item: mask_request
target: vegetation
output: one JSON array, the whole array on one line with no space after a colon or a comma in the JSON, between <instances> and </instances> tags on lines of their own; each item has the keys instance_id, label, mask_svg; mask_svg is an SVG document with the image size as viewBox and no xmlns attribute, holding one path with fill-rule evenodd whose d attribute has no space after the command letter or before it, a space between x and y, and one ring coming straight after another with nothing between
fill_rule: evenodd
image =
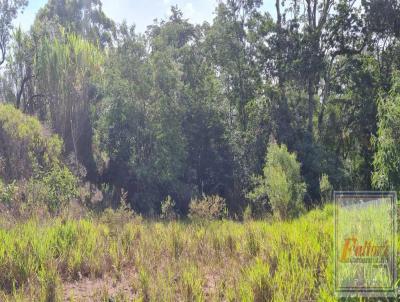
<instances>
[{"instance_id":1,"label":"vegetation","mask_svg":"<svg viewBox=\"0 0 400 302\"><path fill-rule=\"evenodd\" d=\"M0 300L55 301L85 299L91 300L190 301L332 301L332 194L333 190L400 190L400 8L397 0L335 0L274 1L274 11L265 11L262 0L217 0L213 23L192 24L177 6L172 6L169 17L154 21L143 34L125 22L118 24L106 16L100 0L49 0L38 12L30 29L25 31L12 25L18 14L28 3L24 0L0 0ZM77 293L77 284L85 289Z\"/></svg>"},{"instance_id":2,"label":"vegetation","mask_svg":"<svg viewBox=\"0 0 400 302\"><path fill-rule=\"evenodd\" d=\"M0 239L3 243L0 249L0 267L2 272L0 281L1 299L5 301L23 300L38 301L55 301L73 297L73 301L79 301L78 293L68 284L90 277L111 276L111 282L122 282L129 288L116 293L97 292L90 287L85 295L88 300L106 301L110 298L120 301L142 300L155 301L181 300L186 301L224 300L233 301L295 301L321 299L325 301L333 300L332 284L333 272L332 250L333 224L333 207L328 205L325 209L313 211L296 221L271 223L262 221L241 223L230 221L209 221L205 223L163 222L147 222L138 217L129 218L120 211L105 213L101 216L66 222L61 217L44 222L33 219L0 231ZM54 299L46 300L51 295Z\"/></svg>"},{"instance_id":3,"label":"vegetation","mask_svg":"<svg viewBox=\"0 0 400 302\"><path fill-rule=\"evenodd\" d=\"M256 203L261 203L261 206L258 207L259 213L261 208L269 204L274 214L278 217L282 219L295 216L301 211L304 194L306 190L305 184L302 180L300 172L300 165L296 159L296 155L288 153L286 146L279 146L275 144L271 144L268 150L265 167L263 169L264 176L253 179L256 186L254 190L248 194L248 197Z\"/></svg>"},{"instance_id":4,"label":"vegetation","mask_svg":"<svg viewBox=\"0 0 400 302\"><path fill-rule=\"evenodd\" d=\"M2 164L0 171L0 176L7 181L17 180L34 176L41 172L46 172L59 163L61 157L62 141L55 135L53 135L42 126L38 120L33 117L25 115L11 105L0 104L0 139L2 143L0 147L1 160Z\"/></svg>"},{"instance_id":5,"label":"vegetation","mask_svg":"<svg viewBox=\"0 0 400 302\"><path fill-rule=\"evenodd\" d=\"M211 196L204 196L200 199L192 199L189 205L189 217L193 219L221 219L227 217L227 211L226 204L225 200L221 197L217 195Z\"/></svg>"},{"instance_id":6,"label":"vegetation","mask_svg":"<svg viewBox=\"0 0 400 302\"><path fill-rule=\"evenodd\" d=\"M161 203L161 218L164 219L171 220L179 218L175 208L176 204L175 203L170 196L166 196L168 197Z\"/></svg>"},{"instance_id":7,"label":"vegetation","mask_svg":"<svg viewBox=\"0 0 400 302\"><path fill-rule=\"evenodd\" d=\"M77 196L77 190L78 180L63 162L62 153L62 142L57 135L52 135L50 131L45 129L36 118L25 115L11 105L0 104L0 139L3 143L0 147L0 179L4 180L6 184L0 183L0 201L12 208L16 208L24 204L45 205L51 212L56 213Z\"/></svg>"},{"instance_id":8,"label":"vegetation","mask_svg":"<svg viewBox=\"0 0 400 302\"><path fill-rule=\"evenodd\" d=\"M193 25L176 6L171 7L170 18L152 23L143 35L125 23L118 24L106 16L99 0L77 1L50 0L38 13L29 31L14 29L11 22L27 2L3 0L0 18L0 36L5 37L7 49L0 79L0 100L12 104L26 114L34 115L63 140L62 155L73 174L108 197L103 206L117 206L123 191L132 209L146 216L159 218L162 208L161 202L169 196L175 203L175 210L183 217L188 215L190 201L201 196L218 195L225 199L231 217L242 217L244 209L250 205L255 216L275 215L282 218L296 216L301 208L310 209L326 201L327 188L320 187L329 183L336 189L346 190L353 189L396 188L397 168L391 166L396 155L395 134L388 136L395 127L395 110L388 109L396 105L398 74L400 65L398 24L399 8L394 0L351 1L339 0L276 1L274 11L264 11L261 0L254 1L230 0L216 3L213 24ZM286 165L268 168L268 150L274 150L273 142L295 156L300 165L299 172L286 171ZM4 182L9 183L18 176L28 178L28 172L18 169L20 175L11 174ZM13 150L1 150L0 156L11 163ZM258 187L254 180L256 175L263 175L263 185Z\"/></svg>"},{"instance_id":9,"label":"vegetation","mask_svg":"<svg viewBox=\"0 0 400 302\"><path fill-rule=\"evenodd\" d=\"M399 163L400 155L399 151L396 147L399 138L398 134L399 128L398 126L400 114L400 79L397 73L393 79L393 87L386 97L382 95L378 102L378 116L380 117L378 125L378 134L374 141L377 148L377 151L374 156L374 163L375 171L372 178L373 183L377 188L384 189L397 190L400 184L400 180L398 177L397 172L400 162Z\"/></svg>"}]
</instances>

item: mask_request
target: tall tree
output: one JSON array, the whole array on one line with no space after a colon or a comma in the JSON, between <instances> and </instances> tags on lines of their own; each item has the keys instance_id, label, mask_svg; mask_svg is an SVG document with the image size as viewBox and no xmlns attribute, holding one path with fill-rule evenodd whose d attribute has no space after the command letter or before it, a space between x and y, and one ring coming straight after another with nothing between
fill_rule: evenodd
<instances>
[{"instance_id":1,"label":"tall tree","mask_svg":"<svg viewBox=\"0 0 400 302\"><path fill-rule=\"evenodd\" d=\"M373 187L383 190L400 190L400 176L399 172L400 164L400 151L399 147L400 139L399 127L400 115L400 78L398 72L393 75L392 82L392 87L389 93L380 97L378 104L378 119L379 117L377 136L374 140L376 151L374 158L374 172L372 178Z\"/></svg>"},{"instance_id":2,"label":"tall tree","mask_svg":"<svg viewBox=\"0 0 400 302\"><path fill-rule=\"evenodd\" d=\"M13 28L13 21L17 16L19 11L23 10L23 8L27 5L28 1L26 0L1 0L0 3L0 66L3 64L6 58L8 44L10 39L10 35Z\"/></svg>"},{"instance_id":3,"label":"tall tree","mask_svg":"<svg viewBox=\"0 0 400 302\"><path fill-rule=\"evenodd\" d=\"M43 38L39 46L35 60L34 72L36 76L36 85L42 96L41 100L52 127L64 140L66 154L72 153L77 161L82 162L86 167L89 179L94 180L96 176L96 171L92 155L92 133L91 110L97 99L97 90L94 84L96 76L100 76L103 59L103 54L91 43L73 34L64 33L60 39L52 40L48 38Z\"/></svg>"},{"instance_id":4,"label":"tall tree","mask_svg":"<svg viewBox=\"0 0 400 302\"><path fill-rule=\"evenodd\" d=\"M79 35L83 37L96 45L102 46L109 45L112 41L115 31L115 23L104 14L102 7L102 2L99 0L88 0L84 1L76 0L49 0L47 4L41 9L39 11L36 17L35 24L36 30L46 32L58 29L51 26L54 24L61 25L65 30Z\"/></svg>"}]
</instances>

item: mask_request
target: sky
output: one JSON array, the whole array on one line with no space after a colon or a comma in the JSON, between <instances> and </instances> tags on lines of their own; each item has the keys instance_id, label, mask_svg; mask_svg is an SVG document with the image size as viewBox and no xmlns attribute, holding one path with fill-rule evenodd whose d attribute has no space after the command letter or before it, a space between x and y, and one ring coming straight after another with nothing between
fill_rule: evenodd
<instances>
[{"instance_id":1,"label":"sky","mask_svg":"<svg viewBox=\"0 0 400 302\"><path fill-rule=\"evenodd\" d=\"M154 19L164 19L168 17L171 5L177 5L183 11L184 17L190 19L192 23L201 23L204 21L211 23L214 17L214 11L218 0L102 0L103 5L103 9L107 16L117 22L121 22L125 19L128 24L135 24L138 32L144 33L147 26L152 24ZM26 7L23 14L19 16L15 23L16 26L20 25L23 30L28 30L33 23L37 11L47 3L47 0L29 0L28 8ZM264 0L263 10L273 11L274 0Z\"/></svg>"}]
</instances>

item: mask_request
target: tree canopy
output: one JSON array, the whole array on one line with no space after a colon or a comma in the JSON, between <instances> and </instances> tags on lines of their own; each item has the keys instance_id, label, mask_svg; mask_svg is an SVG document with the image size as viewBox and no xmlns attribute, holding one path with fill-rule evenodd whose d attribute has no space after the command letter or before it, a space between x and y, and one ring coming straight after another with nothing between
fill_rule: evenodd
<instances>
[{"instance_id":1,"label":"tree canopy","mask_svg":"<svg viewBox=\"0 0 400 302\"><path fill-rule=\"evenodd\" d=\"M135 210L148 215L159 214L166 199L182 215L188 214L190 200L220 195L231 213L242 213L248 204L261 198L266 205L265 210L279 212L282 217L299 204L308 209L328 199L325 195L329 188L344 190L397 189L399 185L398 159L400 152L397 133L399 100L400 45L399 40L400 9L397 1L389 0L337 0L275 1L274 13L264 11L261 0L220 0L215 8L215 17L212 23L193 24L176 5L172 7L170 17L150 24L145 33L137 33L134 26L113 22L103 11L101 1L50 0L38 13L30 31L13 30L12 21L26 1L0 1L0 64L4 61L0 82L0 101L12 103L26 114L35 115L64 141L63 155L82 170L80 177L96 186L116 202L124 196ZM276 159L277 154L284 156L285 160ZM257 175L263 175L257 187Z\"/></svg>"}]
</instances>

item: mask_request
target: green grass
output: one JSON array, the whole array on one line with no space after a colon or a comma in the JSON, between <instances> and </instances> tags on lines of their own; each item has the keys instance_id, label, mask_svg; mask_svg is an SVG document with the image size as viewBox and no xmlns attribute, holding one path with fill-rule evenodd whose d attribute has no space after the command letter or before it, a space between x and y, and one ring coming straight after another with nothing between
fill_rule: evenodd
<instances>
[{"instance_id":1,"label":"green grass","mask_svg":"<svg viewBox=\"0 0 400 302\"><path fill-rule=\"evenodd\" d=\"M63 300L63 283L87 277L95 279L111 274L118 283L124 271L133 271L131 279L127 281L133 292L131 296L118 295L113 298L122 301L270 301L333 300L333 206L328 206L321 210L315 210L292 222L251 221L243 223L230 221L190 222L164 222L146 221L140 218L122 219L115 213L108 212L101 217L76 221L58 218L44 222L31 220L0 231L0 300L52 301ZM101 299L107 299L107 293L101 293Z\"/></svg>"}]
</instances>

